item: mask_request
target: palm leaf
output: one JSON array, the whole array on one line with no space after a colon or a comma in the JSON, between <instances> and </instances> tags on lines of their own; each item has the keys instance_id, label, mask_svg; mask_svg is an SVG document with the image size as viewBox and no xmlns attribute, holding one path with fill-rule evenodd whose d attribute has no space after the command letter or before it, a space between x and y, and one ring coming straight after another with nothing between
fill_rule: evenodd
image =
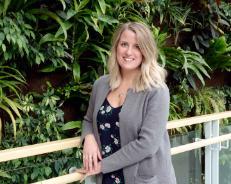
<instances>
[{"instance_id":1,"label":"palm leaf","mask_svg":"<svg viewBox=\"0 0 231 184\"><path fill-rule=\"evenodd\" d=\"M188 65L188 68L192 70L194 74L198 77L202 84L205 85L205 81L204 81L203 77L198 69L193 65Z\"/></svg>"},{"instance_id":2,"label":"palm leaf","mask_svg":"<svg viewBox=\"0 0 231 184\"><path fill-rule=\"evenodd\" d=\"M6 112L7 112L11 119L13 126L14 137L16 141L16 121L10 109L6 106L2 104L0 104L0 108L4 110Z\"/></svg>"},{"instance_id":3,"label":"palm leaf","mask_svg":"<svg viewBox=\"0 0 231 184\"><path fill-rule=\"evenodd\" d=\"M59 0L61 3L63 7L63 11L64 10L66 9L66 5L65 0Z\"/></svg>"},{"instance_id":4,"label":"palm leaf","mask_svg":"<svg viewBox=\"0 0 231 184\"><path fill-rule=\"evenodd\" d=\"M6 103L6 104L10 105L9 106L15 113L20 119L22 119L18 109L20 108L21 109L23 108L16 102L15 102L4 96L2 98Z\"/></svg>"},{"instance_id":5,"label":"palm leaf","mask_svg":"<svg viewBox=\"0 0 231 184\"><path fill-rule=\"evenodd\" d=\"M98 0L99 5L102 12L104 15L106 12L106 4L104 0Z\"/></svg>"},{"instance_id":6,"label":"palm leaf","mask_svg":"<svg viewBox=\"0 0 231 184\"><path fill-rule=\"evenodd\" d=\"M73 76L75 81L79 82L80 78L80 65L79 64L75 62L73 65Z\"/></svg>"},{"instance_id":7,"label":"palm leaf","mask_svg":"<svg viewBox=\"0 0 231 184\"><path fill-rule=\"evenodd\" d=\"M0 80L0 84L2 87L3 88L8 87L11 91L15 93L16 96L17 94L17 97L21 97L20 96L18 92L19 88L20 89L15 83L15 81L10 81Z\"/></svg>"},{"instance_id":8,"label":"palm leaf","mask_svg":"<svg viewBox=\"0 0 231 184\"><path fill-rule=\"evenodd\" d=\"M14 75L8 72L4 73L11 76L17 80L18 80L23 83L26 83L25 80L24 76L16 69L13 68L8 66L0 66L0 69L9 69L11 71L16 73L18 75ZM0 70L0 73L4 72L3 73L6 71Z\"/></svg>"},{"instance_id":9,"label":"palm leaf","mask_svg":"<svg viewBox=\"0 0 231 184\"><path fill-rule=\"evenodd\" d=\"M74 7L76 12L78 12L84 8L86 8L84 7L88 4L89 0L83 0L78 4L76 0L72 0L74 1Z\"/></svg>"}]
</instances>

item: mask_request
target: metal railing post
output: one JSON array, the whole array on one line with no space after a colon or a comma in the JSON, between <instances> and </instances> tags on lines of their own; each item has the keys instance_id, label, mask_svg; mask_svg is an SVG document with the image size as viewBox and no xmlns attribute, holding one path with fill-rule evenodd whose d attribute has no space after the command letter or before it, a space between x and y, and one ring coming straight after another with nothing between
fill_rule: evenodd
<instances>
[{"instance_id":1,"label":"metal railing post","mask_svg":"<svg viewBox=\"0 0 231 184\"><path fill-rule=\"evenodd\" d=\"M219 155L220 145L218 144L212 144L214 145L206 146L205 149L205 184L219 184ZM207 122L204 124L204 128L205 138L206 139L219 136L219 120L212 120L214 121Z\"/></svg>"},{"instance_id":2,"label":"metal railing post","mask_svg":"<svg viewBox=\"0 0 231 184\"><path fill-rule=\"evenodd\" d=\"M85 184L96 184L96 180L95 176L88 176L85 180Z\"/></svg>"},{"instance_id":3,"label":"metal railing post","mask_svg":"<svg viewBox=\"0 0 231 184\"><path fill-rule=\"evenodd\" d=\"M212 156L211 149L211 144L210 146L206 146L205 149L205 184L212 184L211 177L211 173L212 167L211 160ZM204 124L204 129L205 139L212 137L212 122L210 121L205 123Z\"/></svg>"},{"instance_id":4,"label":"metal railing post","mask_svg":"<svg viewBox=\"0 0 231 184\"><path fill-rule=\"evenodd\" d=\"M219 184L219 157L220 145L219 143L217 144L210 145L212 146L212 159L211 157L212 161L212 184ZM212 129L213 137L218 137L219 135L219 120L213 120L212 123Z\"/></svg>"}]
</instances>

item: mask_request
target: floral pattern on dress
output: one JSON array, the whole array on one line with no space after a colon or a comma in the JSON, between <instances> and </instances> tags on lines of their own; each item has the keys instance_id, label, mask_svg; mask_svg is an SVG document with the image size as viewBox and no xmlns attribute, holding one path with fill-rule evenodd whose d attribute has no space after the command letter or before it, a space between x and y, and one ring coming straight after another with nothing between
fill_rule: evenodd
<instances>
[{"instance_id":1,"label":"floral pattern on dress","mask_svg":"<svg viewBox=\"0 0 231 184\"><path fill-rule=\"evenodd\" d=\"M119 113L122 107L113 108L110 104L106 98L105 100L100 108L98 113L97 116L97 122L98 130L100 138L102 150L102 157L105 158L109 156L117 151L121 148L120 142L119 121ZM103 180L102 184L125 184L124 180L123 171L121 168L120 170L105 174L103 174Z\"/></svg>"}]
</instances>

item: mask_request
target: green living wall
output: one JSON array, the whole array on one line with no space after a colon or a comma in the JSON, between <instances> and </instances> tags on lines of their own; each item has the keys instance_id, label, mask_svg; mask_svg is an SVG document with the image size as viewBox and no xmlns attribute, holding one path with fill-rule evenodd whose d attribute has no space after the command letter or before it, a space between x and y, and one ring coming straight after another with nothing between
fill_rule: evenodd
<instances>
[{"instance_id":1,"label":"green living wall","mask_svg":"<svg viewBox=\"0 0 231 184\"><path fill-rule=\"evenodd\" d=\"M107 58L109 54L112 33L120 23L130 21L144 22L150 26L157 43L159 51L159 63L168 70L167 82L171 93L170 120L222 111L230 110L231 91L230 87L231 51L231 5L229 1L201 0L196 2L179 0L72 0L57 0L53 1L35 0L1 0L0 5L0 150L55 140L79 135L81 130L81 122L86 111L93 82L100 76L107 73ZM60 152L6 162L0 164L0 183L28 183L68 173L72 166L81 167L81 150L75 149L71 149ZM184 129L171 130L171 134L181 133L198 127L189 127Z\"/></svg>"}]
</instances>

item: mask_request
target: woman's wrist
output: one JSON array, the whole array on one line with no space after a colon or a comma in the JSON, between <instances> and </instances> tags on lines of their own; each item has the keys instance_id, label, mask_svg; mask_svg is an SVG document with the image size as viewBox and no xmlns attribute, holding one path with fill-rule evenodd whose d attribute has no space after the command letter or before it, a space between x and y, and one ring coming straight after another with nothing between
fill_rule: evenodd
<instances>
[{"instance_id":1,"label":"woman's wrist","mask_svg":"<svg viewBox=\"0 0 231 184\"><path fill-rule=\"evenodd\" d=\"M85 136L85 140L90 138L94 138L94 135L92 134L88 134Z\"/></svg>"}]
</instances>

